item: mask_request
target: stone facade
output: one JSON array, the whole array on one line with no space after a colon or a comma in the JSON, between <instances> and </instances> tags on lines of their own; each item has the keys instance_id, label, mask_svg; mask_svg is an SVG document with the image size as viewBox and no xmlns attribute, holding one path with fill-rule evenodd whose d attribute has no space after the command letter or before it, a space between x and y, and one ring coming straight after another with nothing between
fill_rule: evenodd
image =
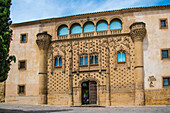
<instances>
[{"instance_id":1,"label":"stone facade","mask_svg":"<svg viewBox=\"0 0 170 113\"><path fill-rule=\"evenodd\" d=\"M5 102L5 82L1 82L3 83L0 83L0 103L3 102Z\"/></svg>"},{"instance_id":2,"label":"stone facade","mask_svg":"<svg viewBox=\"0 0 170 113\"><path fill-rule=\"evenodd\" d=\"M163 77L170 77L170 71L168 68L170 65L170 59L161 60L161 49L166 48L170 48L169 40L168 37L170 36L168 27L165 29L160 29L160 19L163 18L170 19L170 6L162 6L160 7L136 8L88 14L67 17L14 24L10 27L14 30L13 37L13 41L11 45L11 54L14 54L17 58L17 60L26 60L26 70L18 70L18 62L12 65L6 85L6 97L5 99L7 103L42 104L69 105L82 105L82 99L83 83L88 82L94 82L97 84L92 89L96 90L96 104L110 106L134 106L170 104L169 97L170 96L169 89L170 87L163 87ZM116 18L120 20L123 28L114 30L110 29L111 21ZM105 31L97 31L97 25L100 20L106 20L109 29ZM92 22L94 25L94 32L83 33L83 29L86 22ZM70 30L75 23L79 24L81 27L81 33L71 34ZM62 24L68 26L68 35L58 35L59 29ZM125 62L118 62L117 54L121 51L125 53ZM94 55L98 55L98 64L90 64L90 56ZM25 85L25 95L18 95L18 85ZM82 57L87 55L88 61L87 65L80 65L80 57ZM20 43L20 38L23 33L27 34L28 39L26 43ZM62 58L62 66L55 66L55 58Z\"/></svg>"}]
</instances>

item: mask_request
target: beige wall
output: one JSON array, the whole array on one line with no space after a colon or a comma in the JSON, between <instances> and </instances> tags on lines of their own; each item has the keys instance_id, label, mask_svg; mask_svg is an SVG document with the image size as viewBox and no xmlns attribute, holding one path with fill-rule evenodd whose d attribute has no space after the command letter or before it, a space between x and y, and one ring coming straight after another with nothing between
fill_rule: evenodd
<instances>
[{"instance_id":1,"label":"beige wall","mask_svg":"<svg viewBox=\"0 0 170 113\"><path fill-rule=\"evenodd\" d=\"M37 99L38 93L38 67L39 63L37 59L38 59L39 56L38 51L39 53L38 48L35 42L36 38L36 34L40 31L39 30L36 24L31 26L25 26L21 27L13 28L13 35L11 45L10 54L16 56L16 63L13 63L11 69L9 73L9 76L6 82L6 102L11 102L11 103L15 102L20 103L31 104L31 103L35 104L37 103L33 102ZM26 93L25 96L19 96L17 92L18 92L18 85L22 85L20 84L24 84L26 89ZM26 60L26 70L18 70L18 61L21 60ZM22 33L28 33L28 39L27 43L20 43L20 34L24 34ZM34 98L35 99L31 99L28 97ZM30 100L32 100L35 100L33 101Z\"/></svg>"},{"instance_id":2,"label":"beige wall","mask_svg":"<svg viewBox=\"0 0 170 113\"><path fill-rule=\"evenodd\" d=\"M134 13L134 14L136 21L141 21L146 23L147 34L145 38L144 39L143 47L144 59L144 63L145 81L145 89L158 89L163 88L162 78L164 76L170 76L170 60L161 60L161 49L166 48L170 48L170 26L170 10L161 11L150 11L138 13ZM168 29L160 29L160 19L162 18L167 18L169 27ZM148 81L149 77L150 76L154 76L156 79L157 80L153 82L154 86L155 87L150 88L149 85L150 82Z\"/></svg>"}]
</instances>

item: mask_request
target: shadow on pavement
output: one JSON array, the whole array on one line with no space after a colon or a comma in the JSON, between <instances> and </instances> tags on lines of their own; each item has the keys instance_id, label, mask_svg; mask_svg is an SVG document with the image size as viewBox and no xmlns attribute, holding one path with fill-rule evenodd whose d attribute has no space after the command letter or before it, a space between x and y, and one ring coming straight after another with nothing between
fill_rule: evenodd
<instances>
[{"instance_id":1,"label":"shadow on pavement","mask_svg":"<svg viewBox=\"0 0 170 113\"><path fill-rule=\"evenodd\" d=\"M71 109L67 109L53 110L34 110L36 111L32 110L26 111L21 110L17 110L5 109L0 109L0 113L45 113L58 112L71 111L73 110Z\"/></svg>"}]
</instances>

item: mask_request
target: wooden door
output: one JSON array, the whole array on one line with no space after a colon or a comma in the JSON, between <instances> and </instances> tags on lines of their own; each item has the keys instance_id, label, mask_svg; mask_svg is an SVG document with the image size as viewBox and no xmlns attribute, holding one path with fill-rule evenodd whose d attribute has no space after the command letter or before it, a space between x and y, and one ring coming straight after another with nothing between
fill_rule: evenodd
<instances>
[{"instance_id":1,"label":"wooden door","mask_svg":"<svg viewBox=\"0 0 170 113\"><path fill-rule=\"evenodd\" d=\"M97 83L94 81L89 81L89 104L97 104Z\"/></svg>"}]
</instances>

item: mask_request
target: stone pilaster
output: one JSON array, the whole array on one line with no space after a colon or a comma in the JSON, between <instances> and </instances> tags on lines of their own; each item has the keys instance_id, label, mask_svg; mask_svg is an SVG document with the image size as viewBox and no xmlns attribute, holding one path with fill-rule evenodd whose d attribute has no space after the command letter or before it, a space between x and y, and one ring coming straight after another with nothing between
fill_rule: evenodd
<instances>
[{"instance_id":1,"label":"stone pilaster","mask_svg":"<svg viewBox=\"0 0 170 113\"><path fill-rule=\"evenodd\" d=\"M47 56L48 48L50 44L51 40L51 35L50 35L45 32L43 33L39 33L37 34L37 38L36 42L39 48L40 57L39 58L39 95L40 97L39 104L47 104Z\"/></svg>"},{"instance_id":2,"label":"stone pilaster","mask_svg":"<svg viewBox=\"0 0 170 113\"><path fill-rule=\"evenodd\" d=\"M109 55L110 55L109 47L105 48L107 49L107 54L106 67L106 106L110 106L111 105L110 92L110 59Z\"/></svg>"},{"instance_id":3,"label":"stone pilaster","mask_svg":"<svg viewBox=\"0 0 170 113\"><path fill-rule=\"evenodd\" d=\"M72 106L73 104L73 81L72 68L72 47L71 48L71 50L69 52L69 105ZM73 46L71 45L69 45L71 46Z\"/></svg>"},{"instance_id":4,"label":"stone pilaster","mask_svg":"<svg viewBox=\"0 0 170 113\"><path fill-rule=\"evenodd\" d=\"M135 105L138 106L143 106L144 104L144 74L143 57L143 40L146 34L145 23L141 22L137 22L133 24L130 27L130 34L134 43L135 49Z\"/></svg>"}]
</instances>

